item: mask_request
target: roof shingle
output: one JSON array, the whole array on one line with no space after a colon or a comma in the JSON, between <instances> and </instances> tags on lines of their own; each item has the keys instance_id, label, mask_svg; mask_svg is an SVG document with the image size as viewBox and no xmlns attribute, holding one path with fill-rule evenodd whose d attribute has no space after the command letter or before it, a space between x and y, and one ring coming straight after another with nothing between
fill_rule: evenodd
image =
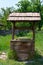
<instances>
[{"instance_id":1,"label":"roof shingle","mask_svg":"<svg viewBox=\"0 0 43 65\"><path fill-rule=\"evenodd\" d=\"M41 20L40 13L11 13L8 18L7 20L12 21L40 21Z\"/></svg>"}]
</instances>

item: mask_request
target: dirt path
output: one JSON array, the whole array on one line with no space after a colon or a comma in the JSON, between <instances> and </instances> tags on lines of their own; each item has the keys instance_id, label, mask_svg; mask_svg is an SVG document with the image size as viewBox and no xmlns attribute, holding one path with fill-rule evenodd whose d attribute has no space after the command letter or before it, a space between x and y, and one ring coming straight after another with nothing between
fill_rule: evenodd
<instances>
[{"instance_id":1,"label":"dirt path","mask_svg":"<svg viewBox=\"0 0 43 65\"><path fill-rule=\"evenodd\" d=\"M3 53L0 53L0 59L5 60L7 59L7 56L5 52L1 52Z\"/></svg>"}]
</instances>

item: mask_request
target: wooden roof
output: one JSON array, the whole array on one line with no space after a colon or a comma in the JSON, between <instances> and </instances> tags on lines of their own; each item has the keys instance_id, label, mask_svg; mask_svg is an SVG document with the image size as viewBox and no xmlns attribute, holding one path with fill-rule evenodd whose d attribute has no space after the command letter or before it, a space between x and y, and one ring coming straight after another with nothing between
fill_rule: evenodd
<instances>
[{"instance_id":1,"label":"wooden roof","mask_svg":"<svg viewBox=\"0 0 43 65\"><path fill-rule=\"evenodd\" d=\"M12 21L40 21L41 20L40 13L33 12L35 13L30 12L28 13L11 13L8 18L7 20Z\"/></svg>"}]
</instances>

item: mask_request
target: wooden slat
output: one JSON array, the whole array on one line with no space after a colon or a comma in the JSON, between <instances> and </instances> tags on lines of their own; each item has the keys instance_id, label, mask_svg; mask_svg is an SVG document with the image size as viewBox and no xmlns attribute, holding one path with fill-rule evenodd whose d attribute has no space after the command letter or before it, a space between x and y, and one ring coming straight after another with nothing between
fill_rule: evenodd
<instances>
[{"instance_id":1,"label":"wooden slat","mask_svg":"<svg viewBox=\"0 0 43 65\"><path fill-rule=\"evenodd\" d=\"M8 16L40 16L40 13L35 13L37 12L32 13L31 12L27 13L12 13Z\"/></svg>"},{"instance_id":2,"label":"wooden slat","mask_svg":"<svg viewBox=\"0 0 43 65\"><path fill-rule=\"evenodd\" d=\"M13 21L29 21L27 22L32 21L40 21L42 19L39 17L9 17L8 20Z\"/></svg>"},{"instance_id":3,"label":"wooden slat","mask_svg":"<svg viewBox=\"0 0 43 65\"><path fill-rule=\"evenodd\" d=\"M33 28L31 27L15 27L15 29L23 30L27 30L25 29L29 30L33 30Z\"/></svg>"},{"instance_id":4,"label":"wooden slat","mask_svg":"<svg viewBox=\"0 0 43 65\"><path fill-rule=\"evenodd\" d=\"M14 35L15 29L15 21L12 26L12 39L14 39Z\"/></svg>"}]
</instances>

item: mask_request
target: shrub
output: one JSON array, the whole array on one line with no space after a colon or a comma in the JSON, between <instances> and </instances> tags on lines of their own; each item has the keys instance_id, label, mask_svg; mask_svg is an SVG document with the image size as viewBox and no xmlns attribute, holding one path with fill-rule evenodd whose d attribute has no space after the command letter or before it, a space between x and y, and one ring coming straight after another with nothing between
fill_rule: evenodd
<instances>
[{"instance_id":1,"label":"shrub","mask_svg":"<svg viewBox=\"0 0 43 65\"><path fill-rule=\"evenodd\" d=\"M42 57L37 50L36 52L35 50L34 59L37 59Z\"/></svg>"},{"instance_id":2,"label":"shrub","mask_svg":"<svg viewBox=\"0 0 43 65\"><path fill-rule=\"evenodd\" d=\"M8 53L8 58L11 59L17 60L18 59L17 54L15 50L11 50L11 48Z\"/></svg>"}]
</instances>

